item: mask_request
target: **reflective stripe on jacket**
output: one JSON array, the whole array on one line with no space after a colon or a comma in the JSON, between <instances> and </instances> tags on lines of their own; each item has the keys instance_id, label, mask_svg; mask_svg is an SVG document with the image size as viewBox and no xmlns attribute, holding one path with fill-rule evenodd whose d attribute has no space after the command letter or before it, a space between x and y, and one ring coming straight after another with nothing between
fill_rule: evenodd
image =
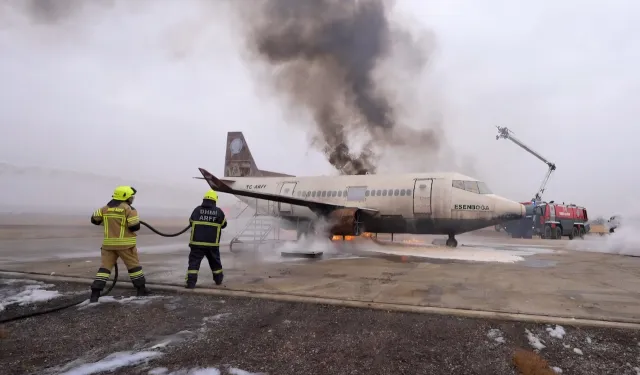
<instances>
[{"instance_id":1,"label":"reflective stripe on jacket","mask_svg":"<svg viewBox=\"0 0 640 375\"><path fill-rule=\"evenodd\" d=\"M136 234L132 229L136 230L139 226L139 217L137 211L126 202L121 202L119 205L110 207L109 205L104 206L93 213L92 220L104 226L104 236L102 244L102 248L106 250L118 250L131 248L136 246Z\"/></svg>"}]
</instances>

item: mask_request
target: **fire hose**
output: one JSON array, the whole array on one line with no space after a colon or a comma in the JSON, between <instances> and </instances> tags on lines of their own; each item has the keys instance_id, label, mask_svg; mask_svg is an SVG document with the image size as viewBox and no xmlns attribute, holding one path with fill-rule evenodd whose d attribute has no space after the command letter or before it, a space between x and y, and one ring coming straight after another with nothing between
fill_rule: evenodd
<instances>
[{"instance_id":1,"label":"fire hose","mask_svg":"<svg viewBox=\"0 0 640 375\"><path fill-rule=\"evenodd\" d=\"M83 296L82 298L70 303L59 306L53 308L40 310L25 314L4 319L0 319L0 324L25 319L31 317L42 315L66 309L80 304L89 298ZM163 233L157 230L149 224L143 221L139 223L159 235L165 237L176 237L186 232L191 226L189 225L179 232L172 234ZM114 266L113 278L111 281L111 285L99 295L101 297L108 295L116 285L118 277L118 266L116 262Z\"/></svg>"}]
</instances>

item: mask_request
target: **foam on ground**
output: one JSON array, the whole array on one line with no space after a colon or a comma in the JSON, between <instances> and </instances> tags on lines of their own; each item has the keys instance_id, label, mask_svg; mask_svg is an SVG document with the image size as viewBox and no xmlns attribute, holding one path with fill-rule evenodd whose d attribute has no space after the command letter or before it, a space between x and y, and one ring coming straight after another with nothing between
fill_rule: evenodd
<instances>
[{"instance_id":1,"label":"foam on ground","mask_svg":"<svg viewBox=\"0 0 640 375\"><path fill-rule=\"evenodd\" d=\"M84 301L78 305L78 310L81 310L101 305L101 304L116 303L125 304L144 305L150 302L154 299L165 298L164 296L155 296L135 297L137 296L129 297L125 297L117 298L113 296L103 296L105 297L100 297L97 303L89 303L88 299Z\"/></svg>"},{"instance_id":2,"label":"foam on ground","mask_svg":"<svg viewBox=\"0 0 640 375\"><path fill-rule=\"evenodd\" d=\"M35 303L48 301L63 296L60 292L53 290L46 290L46 288L51 288L56 286L52 284L46 284L42 282L33 280L11 279L0 279L0 284L6 285L10 287L0 289L0 311L5 310L7 306L16 304L20 306L24 306Z\"/></svg>"},{"instance_id":3,"label":"foam on ground","mask_svg":"<svg viewBox=\"0 0 640 375\"><path fill-rule=\"evenodd\" d=\"M401 256L421 257L425 258L457 260L481 262L513 263L525 260L524 256L533 255L534 252L513 251L505 250L497 250L485 248L462 249L460 248L445 248L435 247L431 248L425 247L406 247L380 246L372 246L370 250L380 253Z\"/></svg>"}]
</instances>

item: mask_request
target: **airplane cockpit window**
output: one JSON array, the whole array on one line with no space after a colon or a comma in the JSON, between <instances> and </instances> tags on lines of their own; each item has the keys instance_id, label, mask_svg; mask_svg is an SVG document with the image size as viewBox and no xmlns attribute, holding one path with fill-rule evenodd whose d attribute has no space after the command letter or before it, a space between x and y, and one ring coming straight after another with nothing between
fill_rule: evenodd
<instances>
[{"instance_id":1,"label":"airplane cockpit window","mask_svg":"<svg viewBox=\"0 0 640 375\"><path fill-rule=\"evenodd\" d=\"M469 191L470 192L479 194L479 191L477 181L464 181L464 183L465 191Z\"/></svg>"},{"instance_id":2,"label":"airplane cockpit window","mask_svg":"<svg viewBox=\"0 0 640 375\"><path fill-rule=\"evenodd\" d=\"M482 194L492 194L492 191L487 187L486 183L482 182L479 181L478 183L479 193Z\"/></svg>"},{"instance_id":3,"label":"airplane cockpit window","mask_svg":"<svg viewBox=\"0 0 640 375\"><path fill-rule=\"evenodd\" d=\"M477 181L473 181L453 180L452 182L452 186L459 189L478 194L492 194L491 190L487 186L484 182Z\"/></svg>"}]
</instances>

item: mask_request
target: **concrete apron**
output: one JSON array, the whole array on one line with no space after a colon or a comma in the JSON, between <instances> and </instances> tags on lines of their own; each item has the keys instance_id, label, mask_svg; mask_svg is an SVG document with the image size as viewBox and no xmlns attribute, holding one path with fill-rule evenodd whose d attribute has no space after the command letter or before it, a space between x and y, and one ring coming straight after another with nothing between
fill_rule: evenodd
<instances>
[{"instance_id":1,"label":"concrete apron","mask_svg":"<svg viewBox=\"0 0 640 375\"><path fill-rule=\"evenodd\" d=\"M387 311L445 315L470 318L528 322L535 323L590 327L640 330L640 319L589 319L557 316L468 309L413 305L407 304L373 302L309 296L271 292L258 292L228 289L217 287L200 287L196 289L186 289L181 285L157 282L159 283L148 283L148 287L155 291L161 291L245 298L258 298L282 302L310 303L355 308L364 308ZM75 276L55 276L32 272L17 272L0 270L0 276L54 282L70 282L90 285L94 279ZM133 289L127 277L120 276L114 289Z\"/></svg>"}]
</instances>

